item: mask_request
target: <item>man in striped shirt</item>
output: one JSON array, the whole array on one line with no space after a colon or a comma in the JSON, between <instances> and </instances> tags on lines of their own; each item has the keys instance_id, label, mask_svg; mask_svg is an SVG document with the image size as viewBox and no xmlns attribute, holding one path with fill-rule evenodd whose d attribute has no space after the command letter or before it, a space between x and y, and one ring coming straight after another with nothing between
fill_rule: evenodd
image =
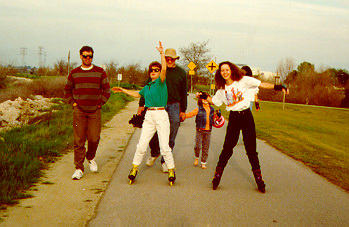
<instances>
[{"instance_id":1,"label":"man in striped shirt","mask_svg":"<svg viewBox=\"0 0 349 227\"><path fill-rule=\"evenodd\" d=\"M83 176L84 168L84 160L87 159L91 172L97 172L98 167L94 159L100 138L101 126L101 106L106 103L110 96L110 85L105 71L101 68L92 64L94 50L88 46L83 46L80 50L80 57L82 61L81 66L72 70L68 77L65 89L65 97L72 106L74 111L73 118L74 140L74 157L75 171L72 177L73 180L79 180ZM86 139L88 142L87 152L86 150L85 145Z\"/></svg>"}]
</instances>

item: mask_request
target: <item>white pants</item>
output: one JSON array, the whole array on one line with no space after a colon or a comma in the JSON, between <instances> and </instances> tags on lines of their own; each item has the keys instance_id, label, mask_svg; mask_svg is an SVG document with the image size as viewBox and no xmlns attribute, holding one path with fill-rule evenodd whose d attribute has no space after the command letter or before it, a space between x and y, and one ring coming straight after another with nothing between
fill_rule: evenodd
<instances>
[{"instance_id":1,"label":"white pants","mask_svg":"<svg viewBox=\"0 0 349 227\"><path fill-rule=\"evenodd\" d=\"M166 110L147 110L143 124L141 133L139 141L137 145L135 154L133 160L133 165L140 165L146 152L149 143L156 131L159 139L160 152L164 159L166 164L169 169L173 169L175 167L174 162L173 155L170 148L169 144L170 126L168 114Z\"/></svg>"}]
</instances>

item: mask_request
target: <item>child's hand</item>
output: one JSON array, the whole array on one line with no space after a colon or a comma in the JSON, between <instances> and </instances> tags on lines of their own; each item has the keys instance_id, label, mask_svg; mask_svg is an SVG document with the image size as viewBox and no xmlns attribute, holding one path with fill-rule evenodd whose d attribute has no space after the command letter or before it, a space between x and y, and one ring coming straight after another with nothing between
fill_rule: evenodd
<instances>
[{"instance_id":1,"label":"child's hand","mask_svg":"<svg viewBox=\"0 0 349 227\"><path fill-rule=\"evenodd\" d=\"M185 112L180 112L180 122L182 122L186 119L186 115Z\"/></svg>"},{"instance_id":2,"label":"child's hand","mask_svg":"<svg viewBox=\"0 0 349 227\"><path fill-rule=\"evenodd\" d=\"M110 89L115 93L122 92L123 92L123 89L120 87L114 87Z\"/></svg>"},{"instance_id":3,"label":"child's hand","mask_svg":"<svg viewBox=\"0 0 349 227\"><path fill-rule=\"evenodd\" d=\"M156 48L159 52L161 55L163 52L163 47L161 41L159 41L159 47L156 47Z\"/></svg>"}]
</instances>

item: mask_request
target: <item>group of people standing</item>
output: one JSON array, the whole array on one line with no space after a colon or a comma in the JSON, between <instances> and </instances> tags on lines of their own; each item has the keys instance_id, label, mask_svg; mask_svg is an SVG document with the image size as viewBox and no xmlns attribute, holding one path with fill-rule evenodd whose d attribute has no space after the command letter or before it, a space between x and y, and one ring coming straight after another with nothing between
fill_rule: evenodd
<instances>
[{"instance_id":1,"label":"group of people standing","mask_svg":"<svg viewBox=\"0 0 349 227\"><path fill-rule=\"evenodd\" d=\"M201 92L195 93L198 100L198 108L186 114L187 104L187 79L186 72L180 67L175 64L178 57L174 48L164 49L160 41L157 49L161 57L161 64L157 61L150 63L148 71L149 80L146 86L139 92L129 90L119 87L115 87L111 89L106 75L103 69L92 64L93 54L93 49L87 46L81 47L80 56L83 64L70 72L65 89L65 96L68 102L73 106L74 112L73 124L74 128L74 155L75 171L71 179L78 180L83 176L84 168L83 163L86 158L93 173L99 170L94 159L99 141L101 128L100 117L101 106L107 101L110 95L110 89L114 92L122 92L140 99L138 114L146 110L140 138L138 142L129 175L130 185L135 179L149 143L151 150L151 155L146 162L147 166L152 166L161 153L162 172L168 172L168 179L171 186L176 179L174 158L172 153L175 145L175 140L181 121L196 115L196 144L194 150L194 165L197 166L199 162L200 150L202 150L201 161L201 167L205 170L208 153L213 122L214 108L209 105L213 104L220 107L224 102L229 113L229 121L222 151L220 155L212 182L214 190L218 187L225 167L233 153L233 149L236 145L241 131L242 131L245 148L259 191L265 193L265 184L262 178L256 145L256 136L254 122L250 107L259 88L272 89L287 92L286 86L262 82L252 77L246 76L246 71L227 61L220 63L215 76L215 82L218 90L213 97ZM86 139L88 143L87 152L85 146Z\"/></svg>"}]
</instances>

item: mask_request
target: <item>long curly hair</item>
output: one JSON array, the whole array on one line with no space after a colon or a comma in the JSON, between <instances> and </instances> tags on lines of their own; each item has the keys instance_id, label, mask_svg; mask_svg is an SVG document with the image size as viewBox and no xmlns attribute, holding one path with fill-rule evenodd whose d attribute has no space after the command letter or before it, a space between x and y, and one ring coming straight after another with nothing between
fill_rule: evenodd
<instances>
[{"instance_id":1,"label":"long curly hair","mask_svg":"<svg viewBox=\"0 0 349 227\"><path fill-rule=\"evenodd\" d=\"M231 78L233 81L237 81L241 80L244 75L245 74L243 70L242 70L234 64L228 61L224 61L226 62L221 62L219 65L219 67L215 75L215 82L218 90L219 89L224 89L225 85L225 79L222 77L221 72L221 68L224 64L228 65L231 71Z\"/></svg>"}]
</instances>

